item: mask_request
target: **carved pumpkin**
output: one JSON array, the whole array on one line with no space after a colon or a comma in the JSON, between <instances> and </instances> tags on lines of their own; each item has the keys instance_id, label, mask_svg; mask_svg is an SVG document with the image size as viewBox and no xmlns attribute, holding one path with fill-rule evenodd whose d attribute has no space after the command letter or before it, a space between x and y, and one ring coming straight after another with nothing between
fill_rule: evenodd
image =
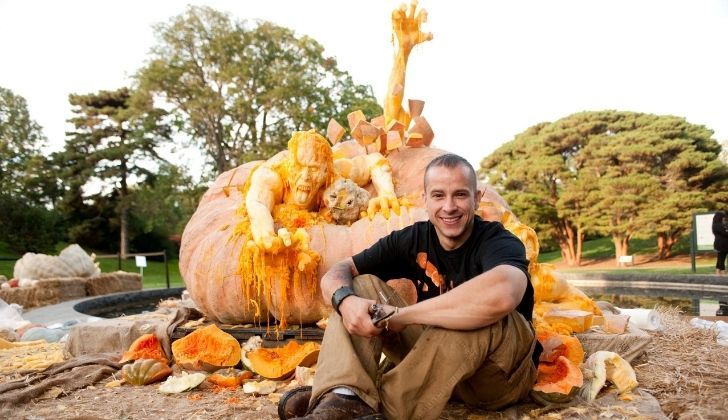
<instances>
[{"instance_id":1,"label":"carved pumpkin","mask_svg":"<svg viewBox=\"0 0 728 420\"><path fill-rule=\"evenodd\" d=\"M361 219L348 226L328 224L314 224L305 228L310 236L310 248L321 256L312 272L295 274L293 269L300 261L284 252L277 255L262 254L254 256L259 261L240 261L249 238L235 229L242 220L240 209L244 201L242 191L251 171L261 162L250 162L220 175L212 186L205 194L183 233L180 254L180 270L190 295L202 312L211 319L225 323L266 322L276 320L285 323L313 323L328 315L330 308L321 298L318 284L321 277L333 264L366 248L385 235L427 217L422 205L424 167L435 157L446 152L433 148L405 148L391 152L388 157L392 169L395 191L398 197L406 197L414 206L386 219L378 214L373 220ZM489 220L500 220L500 208L507 208L505 201L490 188L486 188L479 210L482 216ZM252 275L263 280L254 282L244 281L244 277Z\"/></svg>"},{"instance_id":2,"label":"carved pumpkin","mask_svg":"<svg viewBox=\"0 0 728 420\"><path fill-rule=\"evenodd\" d=\"M151 359L158 360L168 365L169 361L165 353L159 340L155 335L150 333L151 334L145 334L137 338L132 344L127 351L123 353L120 363L123 363L130 360L147 359Z\"/></svg>"},{"instance_id":3,"label":"carved pumpkin","mask_svg":"<svg viewBox=\"0 0 728 420\"><path fill-rule=\"evenodd\" d=\"M537 382L534 386L532 396L540 402L555 403L562 403L570 401L583 384L583 376L581 370L568 359L563 356L559 356L553 363L545 362L540 362L538 368L538 377Z\"/></svg>"},{"instance_id":4,"label":"carved pumpkin","mask_svg":"<svg viewBox=\"0 0 728 420\"><path fill-rule=\"evenodd\" d=\"M140 359L131 364L124 365L122 369L122 376L125 381L133 385L145 385L160 381L170 375L172 372L171 368L165 363L152 359Z\"/></svg>"},{"instance_id":5,"label":"carved pumpkin","mask_svg":"<svg viewBox=\"0 0 728 420\"><path fill-rule=\"evenodd\" d=\"M296 367L300 366L309 367L317 362L320 346L317 342L306 342L301 345L297 341L293 340L288 342L285 346L277 348L259 348L247 353L247 357L251 365L251 369L262 377L270 379L277 380L288 377L295 372Z\"/></svg>"},{"instance_id":6,"label":"carved pumpkin","mask_svg":"<svg viewBox=\"0 0 728 420\"><path fill-rule=\"evenodd\" d=\"M197 330L182 338L172 342L172 352L176 363L185 369L196 370L214 371L224 367L232 367L240 363L240 344L234 337L218 328L215 324Z\"/></svg>"}]
</instances>

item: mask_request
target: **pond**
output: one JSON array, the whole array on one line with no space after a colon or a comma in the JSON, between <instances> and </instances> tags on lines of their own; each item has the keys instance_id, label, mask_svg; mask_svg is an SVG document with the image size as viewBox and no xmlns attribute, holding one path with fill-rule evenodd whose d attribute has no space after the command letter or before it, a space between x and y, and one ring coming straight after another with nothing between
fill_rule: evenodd
<instances>
[{"instance_id":1,"label":"pond","mask_svg":"<svg viewBox=\"0 0 728 420\"><path fill-rule=\"evenodd\" d=\"M126 315L131 315L154 311L161 300L180 297L185 288L179 287L177 288L143 290L145 291L123 293L101 296L78 303L73 307L75 311L88 315L104 318L114 318Z\"/></svg>"}]
</instances>

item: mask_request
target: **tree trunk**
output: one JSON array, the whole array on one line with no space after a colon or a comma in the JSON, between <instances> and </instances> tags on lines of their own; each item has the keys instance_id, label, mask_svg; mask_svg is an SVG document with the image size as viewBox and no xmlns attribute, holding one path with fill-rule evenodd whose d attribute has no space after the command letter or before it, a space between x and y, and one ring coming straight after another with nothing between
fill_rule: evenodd
<instances>
[{"instance_id":1,"label":"tree trunk","mask_svg":"<svg viewBox=\"0 0 728 420\"><path fill-rule=\"evenodd\" d=\"M658 258L660 260L665 259L668 252L667 249L667 234L665 233L658 233L657 236Z\"/></svg>"},{"instance_id":2,"label":"tree trunk","mask_svg":"<svg viewBox=\"0 0 728 420\"><path fill-rule=\"evenodd\" d=\"M583 247L584 236L585 236L583 229L580 226L577 230L577 234L576 239L577 239L576 250L574 261L574 266L580 266Z\"/></svg>"},{"instance_id":3,"label":"tree trunk","mask_svg":"<svg viewBox=\"0 0 728 420\"><path fill-rule=\"evenodd\" d=\"M613 243L615 247L615 264L619 267L619 257L626 255L628 255L629 247L629 235L612 235Z\"/></svg>"},{"instance_id":4,"label":"tree trunk","mask_svg":"<svg viewBox=\"0 0 728 420\"><path fill-rule=\"evenodd\" d=\"M128 207L124 204L121 209L120 214L120 246L119 250L122 260L127 258L128 252Z\"/></svg>"}]
</instances>

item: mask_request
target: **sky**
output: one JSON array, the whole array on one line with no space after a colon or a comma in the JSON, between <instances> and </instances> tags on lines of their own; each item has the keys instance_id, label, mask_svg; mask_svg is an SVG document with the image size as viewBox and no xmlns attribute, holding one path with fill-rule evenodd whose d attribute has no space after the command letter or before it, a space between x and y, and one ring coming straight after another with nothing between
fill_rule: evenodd
<instances>
[{"instance_id":1,"label":"sky","mask_svg":"<svg viewBox=\"0 0 728 420\"><path fill-rule=\"evenodd\" d=\"M404 98L425 100L424 113L436 133L433 146L462 155L478 168L480 160L519 133L540 122L557 120L577 112L610 109L679 116L713 130L716 141L728 140L728 0L631 0L467 1L421 0L419 4L430 15L423 29L434 34L434 39L413 49L408 66ZM340 68L349 72L356 83L371 85L378 100L383 103L394 51L391 39L390 13L402 1L380 0L355 1L341 0L174 1L170 0L80 1L0 0L0 85L27 99L31 117L41 125L53 151L63 148L68 120L72 115L67 96L72 93L91 93L130 85L130 76L143 66L155 41L152 25L183 13L188 4L206 5L244 20L268 20L314 38L325 47L325 54L336 58ZM175 161L190 167L193 172L200 170L199 152L180 150Z\"/></svg>"}]
</instances>

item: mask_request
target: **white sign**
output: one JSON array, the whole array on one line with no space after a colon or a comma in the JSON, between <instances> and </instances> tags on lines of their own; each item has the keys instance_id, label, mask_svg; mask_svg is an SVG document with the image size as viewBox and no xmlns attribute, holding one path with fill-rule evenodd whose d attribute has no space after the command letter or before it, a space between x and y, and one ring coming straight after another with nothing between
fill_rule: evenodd
<instances>
[{"instance_id":1,"label":"white sign","mask_svg":"<svg viewBox=\"0 0 728 420\"><path fill-rule=\"evenodd\" d=\"M696 250L700 251L705 250L713 250L714 242L714 236L712 232L712 221L715 213L708 213L706 214L699 214L695 215L696 243Z\"/></svg>"},{"instance_id":2,"label":"white sign","mask_svg":"<svg viewBox=\"0 0 728 420\"><path fill-rule=\"evenodd\" d=\"M142 268L147 266L146 257L147 256L135 256L136 266Z\"/></svg>"}]
</instances>

